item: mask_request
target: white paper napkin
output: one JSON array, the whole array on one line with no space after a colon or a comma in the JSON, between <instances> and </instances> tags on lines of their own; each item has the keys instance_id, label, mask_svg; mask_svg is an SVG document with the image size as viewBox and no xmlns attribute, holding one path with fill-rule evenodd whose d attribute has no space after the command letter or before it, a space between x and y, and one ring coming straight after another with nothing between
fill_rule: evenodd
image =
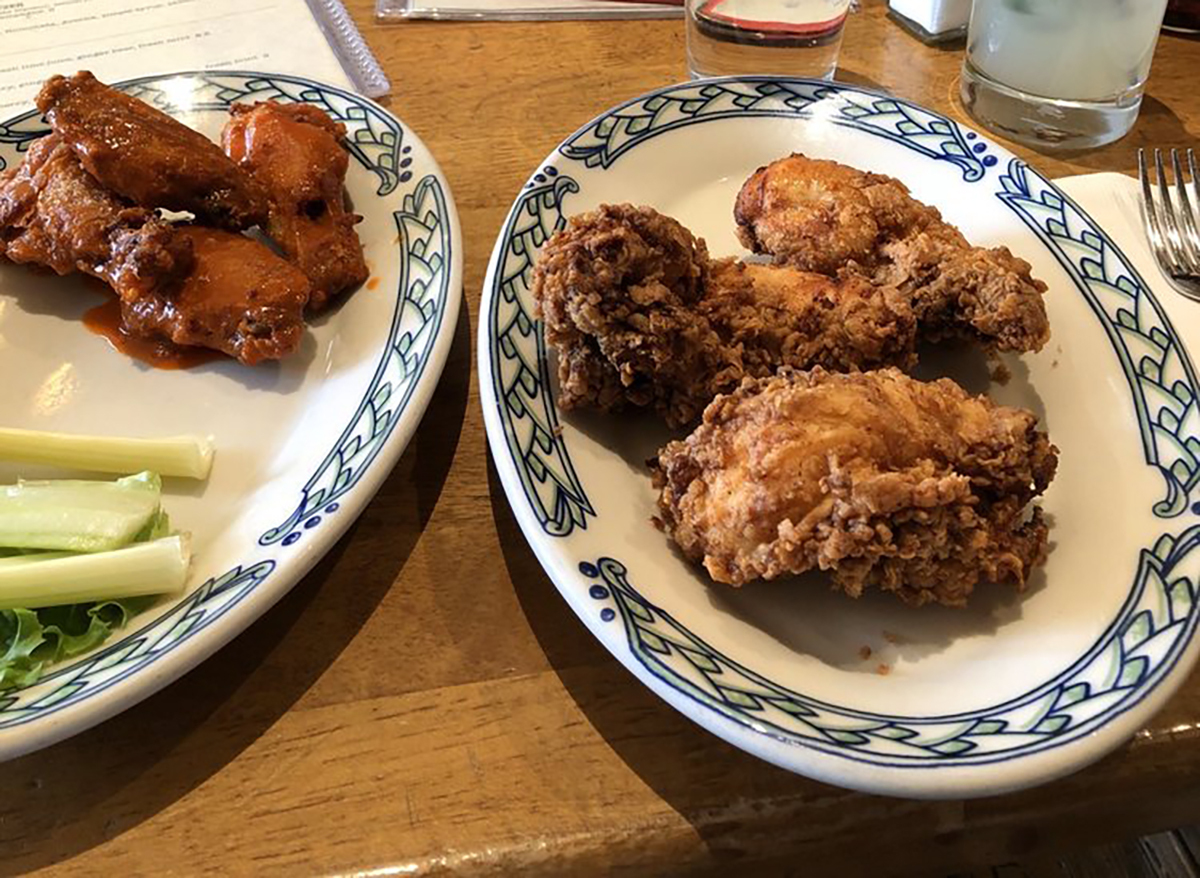
<instances>
[{"instance_id":1,"label":"white paper napkin","mask_svg":"<svg viewBox=\"0 0 1200 878\"><path fill-rule=\"evenodd\" d=\"M1175 291L1163 277L1149 248L1139 209L1139 183L1135 178L1117 173L1097 173L1057 179L1055 183L1080 205L1112 239L1132 264L1163 308L1189 352L1200 350L1200 303L1190 301ZM1051 331L1060 339L1066 338L1070 330L1054 326Z\"/></svg>"}]
</instances>

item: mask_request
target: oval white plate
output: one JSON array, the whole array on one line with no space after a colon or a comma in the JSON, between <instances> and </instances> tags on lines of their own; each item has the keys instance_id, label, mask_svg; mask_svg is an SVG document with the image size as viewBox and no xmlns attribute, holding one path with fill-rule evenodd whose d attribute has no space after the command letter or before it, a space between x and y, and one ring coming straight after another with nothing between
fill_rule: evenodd
<instances>
[{"instance_id":1,"label":"oval white plate","mask_svg":"<svg viewBox=\"0 0 1200 878\"><path fill-rule=\"evenodd\" d=\"M525 535L562 594L591 631L641 680L690 718L739 747L788 769L846 787L904 796L955 797L986 795L1038 783L1077 769L1124 741L1163 703L1196 660L1197 482L1200 472L1196 373L1172 327L1144 283L1101 229L1048 181L993 143L941 116L893 97L826 82L749 77L682 84L639 97L589 122L549 156L518 196L496 244L483 290L478 353L487 430L502 482ZM857 602L831 592L820 577L748 585L739 590L712 583L649 524L656 500L644 464L668 435L649 417L558 413L553 403L555 373L533 313L529 284L538 249L566 217L612 201L653 205L705 237L714 256L744 253L733 232L732 205L739 186L754 169L794 150L893 175L980 245L1007 245L1047 281L1053 340L1042 353L1007 360L1013 376L1006 386L990 386L983 358L970 352L925 361L923 374L952 374L972 389L1037 411L1061 451L1061 468L1043 503L1052 519L1051 557L1023 597L999 586L981 586L968 609L907 608L890 595L870 594Z\"/></svg>"},{"instance_id":2,"label":"oval white plate","mask_svg":"<svg viewBox=\"0 0 1200 878\"><path fill-rule=\"evenodd\" d=\"M56 278L4 263L0 272L0 424L27 428L130 435L212 434L218 447L212 478L204 485L168 479L166 505L175 527L192 532L195 557L186 595L133 620L129 629L92 654L55 668L33 687L0 692L0 760L59 741L130 706L184 673L240 632L291 588L339 538L380 486L413 434L437 383L453 338L461 293L462 234L447 181L426 147L402 122L366 98L298 77L255 73L181 73L135 80L119 86L216 139L233 103L266 100L314 103L347 127L352 156L347 182L371 274L367 284L311 326L300 352L284 362L249 368L227 360L173 373L148 368L116 352L79 322L82 313L102 300L81 277ZM19 163L24 146L47 129L35 110L0 125L0 160ZM30 469L0 464L0 483Z\"/></svg>"}]
</instances>

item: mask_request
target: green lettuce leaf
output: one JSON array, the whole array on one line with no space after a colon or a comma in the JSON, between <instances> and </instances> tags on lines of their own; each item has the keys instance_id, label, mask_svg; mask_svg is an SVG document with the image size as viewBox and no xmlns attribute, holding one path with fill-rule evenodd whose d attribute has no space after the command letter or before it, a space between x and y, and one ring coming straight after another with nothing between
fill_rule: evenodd
<instances>
[{"instance_id":1,"label":"green lettuce leaf","mask_svg":"<svg viewBox=\"0 0 1200 878\"><path fill-rule=\"evenodd\" d=\"M26 686L35 683L50 665L78 656L102 644L115 632L123 628L131 618L154 604L158 597L148 596L120 600L100 601L36 609L0 609L0 690ZM151 541L170 535L170 521L166 512L159 508L132 542ZM63 554L15 549L0 549L0 557L28 556L33 558L38 555L57 556Z\"/></svg>"},{"instance_id":2,"label":"green lettuce leaf","mask_svg":"<svg viewBox=\"0 0 1200 878\"><path fill-rule=\"evenodd\" d=\"M36 681L47 666L77 656L102 644L116 631L124 627L130 618L152 605L157 598L152 596L139 598L51 607L35 610L20 609L0 610L0 690L29 685Z\"/></svg>"}]
</instances>

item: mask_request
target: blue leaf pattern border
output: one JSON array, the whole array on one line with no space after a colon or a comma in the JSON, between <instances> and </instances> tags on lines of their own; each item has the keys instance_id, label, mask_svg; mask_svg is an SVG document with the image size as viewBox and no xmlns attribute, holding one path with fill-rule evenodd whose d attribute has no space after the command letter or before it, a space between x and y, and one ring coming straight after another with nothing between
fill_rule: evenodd
<instances>
[{"instance_id":1,"label":"blue leaf pattern border","mask_svg":"<svg viewBox=\"0 0 1200 878\"><path fill-rule=\"evenodd\" d=\"M1060 190L1019 160L1013 160L1000 180L1003 190L997 194L1044 243L1071 277L1105 329L1128 382L1136 410L1147 463L1161 471L1168 495L1153 507L1154 515L1165 518L1181 515L1192 506L1191 496L1200 480L1200 418L1197 408L1197 380L1195 368L1161 307L1120 249Z\"/></svg>"},{"instance_id":2,"label":"blue leaf pattern border","mask_svg":"<svg viewBox=\"0 0 1200 878\"><path fill-rule=\"evenodd\" d=\"M337 500L359 483L386 444L427 367L451 294L452 226L447 195L436 175L424 175L402 199L402 208L394 212L402 267L394 314L379 364L343 434L301 491L299 505L283 523L260 536L259 544L290 546L340 507ZM89 656L54 670L29 687L0 691L0 730L33 722L95 696L146 668L222 617L262 585L277 567L276 559L262 557L210 579L165 614ZM166 110L173 110L171 81L200 80L199 100L189 102L188 110L226 110L234 102L265 100L315 103L346 127L352 156L381 180L376 196L387 197L413 178L411 151L401 127L367 100L299 77L235 72L194 72L162 77L147 77L116 84L123 90ZM0 144L11 144L18 153L49 130L36 110L0 125Z\"/></svg>"},{"instance_id":3,"label":"blue leaf pattern border","mask_svg":"<svg viewBox=\"0 0 1200 878\"><path fill-rule=\"evenodd\" d=\"M1200 525L1191 526L1177 538L1164 534L1151 549L1142 550L1135 584L1114 623L1078 661L1051 681L1019 697L982 710L948 716L898 717L857 711L813 699L772 682L705 643L665 611L649 602L628 582L626 566L609 557L578 565L584 577L600 580L588 588L592 599L614 606L600 610L605 621L620 617L633 655L656 678L729 719L783 741L866 762L894 767L922 767L996 762L1061 745L1088 734L1140 701L1172 668L1196 631L1198 582L1178 570L1185 559L1195 564L1200 538Z\"/></svg>"},{"instance_id":4,"label":"blue leaf pattern border","mask_svg":"<svg viewBox=\"0 0 1200 878\"><path fill-rule=\"evenodd\" d=\"M221 576L207 581L161 618L96 653L48 674L31 686L19 689L0 691L0 730L33 722L64 708L95 696L139 671L216 621L260 586L275 569L275 561L267 559L244 567L239 566Z\"/></svg>"},{"instance_id":5,"label":"blue leaf pattern border","mask_svg":"<svg viewBox=\"0 0 1200 878\"><path fill-rule=\"evenodd\" d=\"M997 164L995 156L983 155L988 148L972 131L965 135L953 121L888 94L847 88L822 81L792 80L763 77L742 77L667 88L633 100L596 119L567 139L559 150L567 158L581 161L588 167L608 168L623 154L651 137L689 125L740 116L771 116L811 118L813 105L820 104L831 122L891 140L931 158L958 165L967 182L982 180L987 169Z\"/></svg>"},{"instance_id":6,"label":"blue leaf pattern border","mask_svg":"<svg viewBox=\"0 0 1200 878\"><path fill-rule=\"evenodd\" d=\"M647 602L629 582L627 569L612 557L585 561L578 566L603 623L621 620L631 654L659 681L731 721L781 740L879 766L934 767L1003 761L1055 747L1089 734L1146 697L1171 670L1193 638L1200 615L1200 582L1178 571L1200 543L1200 526L1194 525L1141 551L1138 571L1121 612L1087 653L1057 677L1016 699L968 714L939 717L877 716L814 700L776 684L711 647L663 610ZM581 188L565 171L572 161L603 171L647 138L681 127L740 115L808 117L815 102L833 100L833 122L900 144L929 159L956 164L967 183L979 183L999 162L982 139L942 116L885 95L814 81L748 77L674 86L631 101L592 121L567 139L558 151L568 162L542 168L521 192L502 233L502 266L495 276L488 327L493 386L508 447L531 509L547 536L566 538L597 514L574 467L557 421L541 325L524 309L537 248L566 222L563 201ZM1151 509L1161 520L1200 510L1192 498L1200 478L1200 420L1196 373L1188 354L1152 293L1119 249L1061 190L1016 159L995 178L998 198L1026 224L1058 259L1107 331L1125 375L1137 410L1146 462L1162 474L1167 495Z\"/></svg>"},{"instance_id":7,"label":"blue leaf pattern border","mask_svg":"<svg viewBox=\"0 0 1200 878\"><path fill-rule=\"evenodd\" d=\"M385 444L414 392L442 323L449 291L451 238L448 208L438 179L430 174L422 179L411 194L404 196L402 209L394 214L403 255L400 287L385 354L350 424L305 486L300 503L285 522L263 534L258 541L264 546L279 542L288 547L299 541L303 532L319 525L322 511L327 515L337 511L337 500L357 483Z\"/></svg>"},{"instance_id":8,"label":"blue leaf pattern border","mask_svg":"<svg viewBox=\"0 0 1200 878\"><path fill-rule=\"evenodd\" d=\"M490 310L492 379L506 439L531 506L540 525L549 536L567 536L577 527L584 528L595 512L580 483L562 437L551 389L549 366L541 325L527 312L522 298L530 286L537 249L555 232L565 225L563 199L580 188L576 181L548 167L526 186L509 216L503 234L506 243L501 263L495 273Z\"/></svg>"}]
</instances>

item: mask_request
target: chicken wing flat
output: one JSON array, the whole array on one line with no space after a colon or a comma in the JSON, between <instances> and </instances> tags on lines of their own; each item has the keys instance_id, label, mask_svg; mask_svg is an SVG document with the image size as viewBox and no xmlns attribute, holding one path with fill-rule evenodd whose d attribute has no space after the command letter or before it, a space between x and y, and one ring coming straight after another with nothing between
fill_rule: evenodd
<instances>
[{"instance_id":1,"label":"chicken wing flat","mask_svg":"<svg viewBox=\"0 0 1200 878\"><path fill-rule=\"evenodd\" d=\"M15 262L43 265L63 275L78 270L105 280L119 296L124 327L132 335L219 350L248 364L284 356L297 349L304 327L303 313L310 286L303 273L259 242L243 236L214 229L176 226L106 190L84 170L75 153L54 133L33 143L21 165L0 174L0 254Z\"/></svg>"},{"instance_id":2,"label":"chicken wing flat","mask_svg":"<svg viewBox=\"0 0 1200 878\"><path fill-rule=\"evenodd\" d=\"M983 396L972 397L952 381L920 382L890 368L863 374L833 374L817 368L805 373L786 369L770 379L747 379L737 391L714 399L694 433L664 447L652 474L659 494L660 525L688 557L701 561L714 580L735 585L818 569L831 572L834 586L855 597L874 584L915 605L933 602L960 607L979 581L1005 582L1023 590L1031 571L1046 559L1047 530L1040 507L1027 514L1026 505L1045 490L1054 475L1058 454L1029 411L996 405Z\"/></svg>"},{"instance_id":3,"label":"chicken wing flat","mask_svg":"<svg viewBox=\"0 0 1200 878\"><path fill-rule=\"evenodd\" d=\"M737 197L734 214L741 242L754 252L770 254L776 263L831 275L853 272L901 290L911 297L915 315L928 339L955 337L979 340L1001 351L1039 351L1050 335L1043 297L1047 285L1031 276L1029 264L1003 247L989 249L971 246L958 229L943 220L938 210L918 202L897 179L795 154L759 169L746 181Z\"/></svg>"},{"instance_id":4,"label":"chicken wing flat","mask_svg":"<svg viewBox=\"0 0 1200 878\"><path fill-rule=\"evenodd\" d=\"M744 264L733 259L710 260L704 242L674 220L646 207L606 205L574 218L546 244L534 272L533 293L548 343L558 351L559 404L563 409L585 406L607 411L629 406L652 408L672 427L693 423L716 394L734 390L744 378L771 375L781 365L806 368L817 365L840 371L889 365L912 366L920 330L907 294L856 276L834 278L789 267Z\"/></svg>"},{"instance_id":5,"label":"chicken wing flat","mask_svg":"<svg viewBox=\"0 0 1200 878\"><path fill-rule=\"evenodd\" d=\"M304 312L310 289L307 277L296 267L253 238L222 230L196 226L181 226L175 233L189 243L195 256L195 267L176 285L154 289L122 301L122 318L127 331L140 337L163 338L177 345L203 347L221 351L247 365L283 358L297 350L305 329Z\"/></svg>"},{"instance_id":6,"label":"chicken wing flat","mask_svg":"<svg viewBox=\"0 0 1200 878\"><path fill-rule=\"evenodd\" d=\"M207 138L146 103L103 84L87 71L69 78L54 76L46 82L37 97L37 105L53 128L74 151L87 171L109 190L141 206L191 212L201 220L237 231L267 221L267 199L255 181Z\"/></svg>"},{"instance_id":7,"label":"chicken wing flat","mask_svg":"<svg viewBox=\"0 0 1200 878\"><path fill-rule=\"evenodd\" d=\"M102 188L82 167L72 150L55 134L32 142L23 162L0 175L0 254L14 262L46 266L61 275L78 270L107 281L123 298L136 297L153 288L172 284L193 269L192 243L176 235L172 226L159 218L154 212L135 206Z\"/></svg>"},{"instance_id":8,"label":"chicken wing flat","mask_svg":"<svg viewBox=\"0 0 1200 878\"><path fill-rule=\"evenodd\" d=\"M221 138L226 154L259 182L271 200L267 233L308 276L312 285L310 308L318 311L337 295L366 281L368 274L362 247L353 226L362 218L346 211L343 191L349 156L341 144L346 130L317 107L304 104L279 104L269 102L234 106Z\"/></svg>"}]
</instances>

